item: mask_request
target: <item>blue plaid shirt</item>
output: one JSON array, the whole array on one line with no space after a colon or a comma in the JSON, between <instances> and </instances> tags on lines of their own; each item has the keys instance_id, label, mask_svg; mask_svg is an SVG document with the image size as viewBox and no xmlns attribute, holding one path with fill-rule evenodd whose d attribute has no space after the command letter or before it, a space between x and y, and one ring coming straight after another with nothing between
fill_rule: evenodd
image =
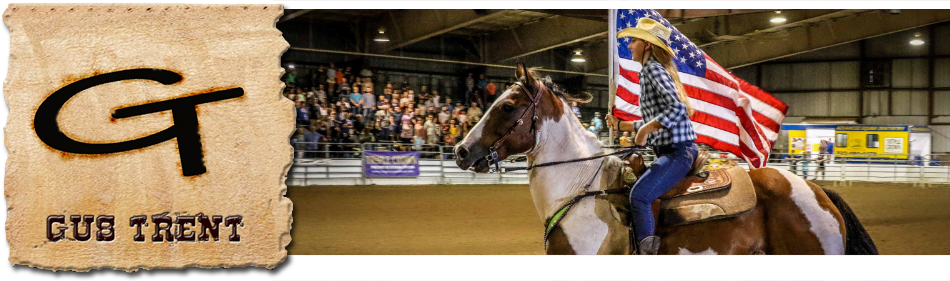
<instances>
[{"instance_id":1,"label":"blue plaid shirt","mask_svg":"<svg viewBox=\"0 0 950 281\"><path fill-rule=\"evenodd\" d=\"M679 99L677 95L677 89L671 76L662 65L651 56L639 74L640 78L641 92L639 98L640 109L643 120L633 122L636 132L644 125L644 121L655 120L664 127L648 135L648 143L654 146L665 146L686 141L692 141L697 138L688 115L687 108Z\"/></svg>"}]
</instances>

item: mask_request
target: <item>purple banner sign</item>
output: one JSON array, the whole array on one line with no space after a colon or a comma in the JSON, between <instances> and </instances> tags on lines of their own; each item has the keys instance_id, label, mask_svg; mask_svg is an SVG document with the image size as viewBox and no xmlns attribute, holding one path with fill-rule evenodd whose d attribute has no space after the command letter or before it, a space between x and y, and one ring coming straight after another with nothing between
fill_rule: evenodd
<instances>
[{"instance_id":1,"label":"purple banner sign","mask_svg":"<svg viewBox=\"0 0 950 281\"><path fill-rule=\"evenodd\" d=\"M363 172L365 177L415 177L419 176L419 152L403 152L381 151L364 151L363 164Z\"/></svg>"}]
</instances>

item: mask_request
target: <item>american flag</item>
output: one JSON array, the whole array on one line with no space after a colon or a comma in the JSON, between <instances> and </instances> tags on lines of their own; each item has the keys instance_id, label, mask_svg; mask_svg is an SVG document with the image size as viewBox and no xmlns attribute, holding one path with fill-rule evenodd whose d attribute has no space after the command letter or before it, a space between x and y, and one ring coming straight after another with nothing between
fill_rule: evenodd
<instances>
[{"instance_id":1,"label":"american flag","mask_svg":"<svg viewBox=\"0 0 950 281\"><path fill-rule=\"evenodd\" d=\"M622 29L636 26L638 20L643 17L649 17L661 23L671 30L670 47L675 53L674 61L679 71L679 76L690 99L690 103L695 112L690 118L697 136L697 142L706 144L716 149L730 152L745 159L750 165L756 168L766 166L771 146L777 138L781 123L787 112L787 105L760 89L733 75L709 57L658 13L651 9L610 10L611 33L612 85L616 85L613 114L622 120L641 120L639 106L639 96L640 90L639 79L640 63L632 60L632 55L627 47L631 38L616 39L616 34Z\"/></svg>"}]
</instances>

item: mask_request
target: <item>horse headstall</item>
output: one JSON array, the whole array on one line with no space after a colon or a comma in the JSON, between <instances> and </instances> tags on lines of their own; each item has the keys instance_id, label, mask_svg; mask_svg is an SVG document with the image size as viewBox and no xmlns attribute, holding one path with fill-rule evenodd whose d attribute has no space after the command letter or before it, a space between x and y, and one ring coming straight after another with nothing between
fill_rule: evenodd
<instances>
[{"instance_id":1,"label":"horse headstall","mask_svg":"<svg viewBox=\"0 0 950 281\"><path fill-rule=\"evenodd\" d=\"M531 122L531 130L533 133L536 129L536 124L538 119L537 110L542 92L541 88L538 89L537 93L532 94L530 90L522 83L520 81L513 83L522 89L531 100L531 104L524 110L516 123L512 125L504 135L489 147L490 154L484 158L492 163L489 166L489 173L505 173L507 169L500 167L499 161L497 153L497 146L509 137L514 131L518 127L524 124L524 118L530 109L533 115Z\"/></svg>"}]
</instances>

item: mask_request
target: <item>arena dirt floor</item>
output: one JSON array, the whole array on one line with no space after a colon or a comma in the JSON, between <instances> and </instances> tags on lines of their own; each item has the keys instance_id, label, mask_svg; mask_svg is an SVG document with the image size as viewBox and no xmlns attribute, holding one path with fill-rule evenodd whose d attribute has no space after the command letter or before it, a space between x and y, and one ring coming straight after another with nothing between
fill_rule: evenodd
<instances>
[{"instance_id":1,"label":"arena dirt floor","mask_svg":"<svg viewBox=\"0 0 950 281\"><path fill-rule=\"evenodd\" d=\"M291 255L339 254L543 254L542 235L542 222L534 208L526 185L422 185L418 186L330 186L290 187L288 197L294 201L292 241L288 249ZM848 187L834 186L829 182L817 182L822 186L838 191L853 209L877 245L881 254L950 254L950 187L945 185L922 188L907 184L885 183L856 183Z\"/></svg>"}]
</instances>

